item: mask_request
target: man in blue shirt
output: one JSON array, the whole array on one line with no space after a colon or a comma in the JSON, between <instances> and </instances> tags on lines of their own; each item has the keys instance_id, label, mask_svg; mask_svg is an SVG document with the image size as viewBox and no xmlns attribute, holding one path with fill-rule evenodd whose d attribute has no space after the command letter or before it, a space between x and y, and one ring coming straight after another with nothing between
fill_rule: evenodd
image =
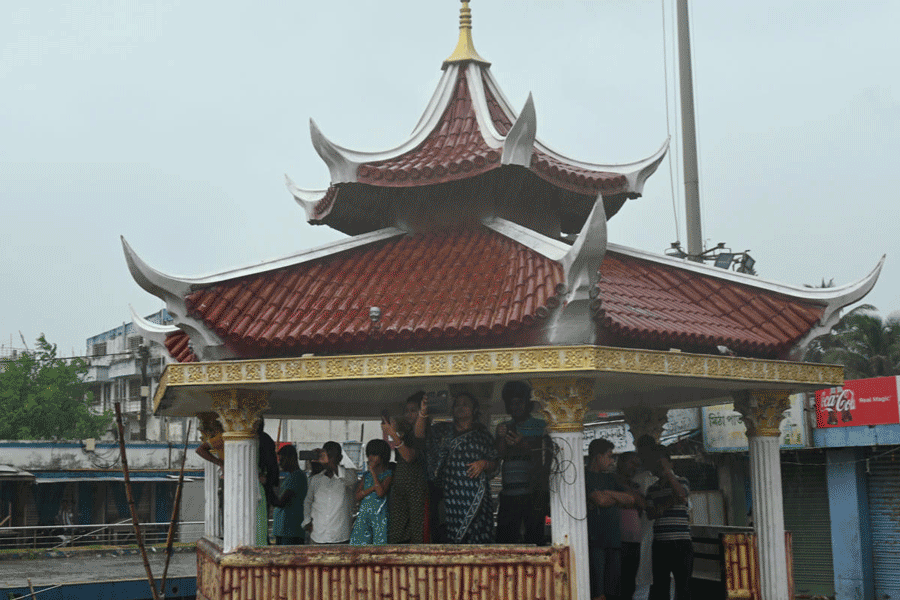
<instances>
[{"instance_id":1,"label":"man in blue shirt","mask_svg":"<svg viewBox=\"0 0 900 600\"><path fill-rule=\"evenodd\" d=\"M501 473L502 489L499 498L496 539L498 543L520 543L522 539L521 532L524 525L524 543L540 545L544 542L545 519L549 509L549 471L544 468L546 463L544 459L546 421L531 416L533 405L530 385L521 381L506 382L502 390L502 396L506 410L511 419L499 424L496 431L496 446L502 461Z\"/></svg>"},{"instance_id":2,"label":"man in blue shirt","mask_svg":"<svg viewBox=\"0 0 900 600\"><path fill-rule=\"evenodd\" d=\"M279 465L286 474L277 493L270 500L270 504L275 507L273 513L273 533L276 538L276 545L293 545L302 544L304 539L304 530L302 526L304 518L304 505L308 487L308 483L306 475L299 465L296 447L292 445L285 445L277 453Z\"/></svg>"}]
</instances>

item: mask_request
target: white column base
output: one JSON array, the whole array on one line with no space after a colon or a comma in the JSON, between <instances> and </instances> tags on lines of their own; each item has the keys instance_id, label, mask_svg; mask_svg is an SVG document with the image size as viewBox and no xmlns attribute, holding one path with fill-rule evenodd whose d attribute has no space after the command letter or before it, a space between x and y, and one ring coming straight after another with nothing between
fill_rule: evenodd
<instances>
[{"instance_id":1,"label":"white column base","mask_svg":"<svg viewBox=\"0 0 900 600\"><path fill-rule=\"evenodd\" d=\"M551 474L550 487L550 502L552 525L552 544L569 546L574 573L574 598L589 600L590 591L588 548L587 515L583 447L583 432L560 432L550 431L550 437L559 449L556 462L556 472Z\"/></svg>"},{"instance_id":2,"label":"white column base","mask_svg":"<svg viewBox=\"0 0 900 600\"><path fill-rule=\"evenodd\" d=\"M760 571L761 600L788 600L788 581L781 472L780 465L780 438L775 436L751 436L749 440L750 448L750 465L753 506L752 511L758 546Z\"/></svg>"},{"instance_id":3,"label":"white column base","mask_svg":"<svg viewBox=\"0 0 900 600\"><path fill-rule=\"evenodd\" d=\"M252 547L256 545L256 520L258 485L258 439L254 437L231 437L227 432L224 437L225 455L223 552L230 552L241 546L248 546Z\"/></svg>"}]
</instances>

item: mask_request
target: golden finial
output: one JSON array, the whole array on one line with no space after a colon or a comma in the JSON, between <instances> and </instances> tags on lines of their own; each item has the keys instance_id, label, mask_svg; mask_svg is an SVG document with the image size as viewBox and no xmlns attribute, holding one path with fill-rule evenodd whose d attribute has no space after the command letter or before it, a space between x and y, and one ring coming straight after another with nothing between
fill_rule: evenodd
<instances>
[{"instance_id":1,"label":"golden finial","mask_svg":"<svg viewBox=\"0 0 900 600\"><path fill-rule=\"evenodd\" d=\"M472 24L471 11L468 0L462 0L462 6L460 10L460 30L458 43L455 49L449 58L444 61L442 68L446 68L449 64L470 61L476 62L490 67L490 63L481 57L475 49L472 37Z\"/></svg>"}]
</instances>

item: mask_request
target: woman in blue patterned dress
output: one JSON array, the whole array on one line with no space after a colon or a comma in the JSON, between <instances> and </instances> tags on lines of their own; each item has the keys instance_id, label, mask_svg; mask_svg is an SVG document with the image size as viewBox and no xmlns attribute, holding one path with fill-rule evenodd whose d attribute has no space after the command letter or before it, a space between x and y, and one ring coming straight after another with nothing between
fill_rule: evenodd
<instances>
[{"instance_id":1,"label":"woman in blue patterned dress","mask_svg":"<svg viewBox=\"0 0 900 600\"><path fill-rule=\"evenodd\" d=\"M428 433L426 441L428 462L432 477L442 488L445 507L448 542L453 543L485 544L493 542L493 503L489 486L490 474L496 469L498 457L492 436L480 420L479 403L470 393L462 392L454 396L452 408L453 421L434 424Z\"/></svg>"},{"instance_id":2,"label":"woman in blue patterned dress","mask_svg":"<svg viewBox=\"0 0 900 600\"><path fill-rule=\"evenodd\" d=\"M366 446L368 470L357 484L356 500L360 502L358 515L351 532L350 545L383 545L387 543L388 518L387 498L392 482L392 471L389 467L390 447L383 439L373 439Z\"/></svg>"}]
</instances>

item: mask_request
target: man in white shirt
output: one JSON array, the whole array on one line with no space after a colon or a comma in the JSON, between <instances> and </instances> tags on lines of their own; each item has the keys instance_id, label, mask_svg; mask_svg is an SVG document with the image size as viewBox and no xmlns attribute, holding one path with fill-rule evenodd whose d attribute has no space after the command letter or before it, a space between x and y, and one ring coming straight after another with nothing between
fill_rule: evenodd
<instances>
[{"instance_id":1,"label":"man in white shirt","mask_svg":"<svg viewBox=\"0 0 900 600\"><path fill-rule=\"evenodd\" d=\"M325 467L322 472L311 477L309 481L309 487L304 506L304 526L309 533L311 542L317 544L340 544L349 542L352 524L351 520L357 476L356 471L341 467L342 449L338 442L328 441L320 452L319 462Z\"/></svg>"}]
</instances>

